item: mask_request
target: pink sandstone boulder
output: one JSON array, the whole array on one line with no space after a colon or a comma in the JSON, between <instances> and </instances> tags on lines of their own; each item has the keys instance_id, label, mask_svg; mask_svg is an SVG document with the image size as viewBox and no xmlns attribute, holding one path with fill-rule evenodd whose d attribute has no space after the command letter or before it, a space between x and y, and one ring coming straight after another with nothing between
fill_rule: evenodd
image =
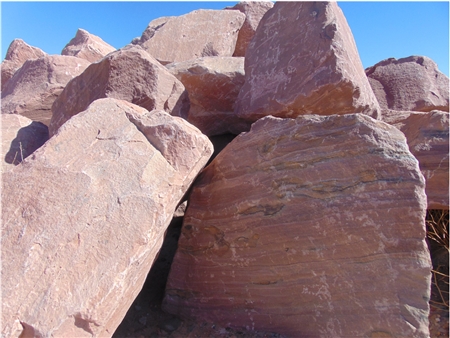
<instances>
[{"instance_id":1,"label":"pink sandstone boulder","mask_svg":"<svg viewBox=\"0 0 450 338\"><path fill-rule=\"evenodd\" d=\"M177 116L182 116L186 114L189 108L189 101L188 96L183 85L163 66L139 46L130 45L109 54L100 61L92 64L79 76L70 81L53 105L52 110L53 114L49 128L50 135L54 135L60 126L73 116L84 110L96 99L108 97L124 100L140 106L148 110L162 110Z\"/></svg>"},{"instance_id":2,"label":"pink sandstone boulder","mask_svg":"<svg viewBox=\"0 0 450 338\"><path fill-rule=\"evenodd\" d=\"M245 71L246 81L240 92L234 109L238 116L251 122L268 115L280 117L294 117L306 114L328 115L335 114L363 113L378 118L379 107L363 69L351 31L343 14L336 2L277 2L262 18L254 37L248 47L245 58Z\"/></svg>"},{"instance_id":3,"label":"pink sandstone boulder","mask_svg":"<svg viewBox=\"0 0 450 338\"><path fill-rule=\"evenodd\" d=\"M244 23L239 32L235 50L233 56L240 57L238 56L244 57L248 46L255 33L256 30L261 19L267 11L273 7L274 3L271 1L242 1L232 7L227 7L224 9L233 10L238 10L246 15Z\"/></svg>"},{"instance_id":4,"label":"pink sandstone boulder","mask_svg":"<svg viewBox=\"0 0 450 338\"><path fill-rule=\"evenodd\" d=\"M389 109L401 111L421 111L425 112L436 110L449 111L449 78L439 71L435 62L429 58L424 56L410 56L410 57L398 59L392 58L382 61L373 66L366 69L367 76L380 105L382 109Z\"/></svg>"},{"instance_id":5,"label":"pink sandstone boulder","mask_svg":"<svg viewBox=\"0 0 450 338\"><path fill-rule=\"evenodd\" d=\"M406 136L409 148L412 154L418 159L421 170L426 180L426 192L428 204L428 209L449 209L449 113L441 111L421 112L404 112L388 110L382 112L382 120L400 129Z\"/></svg>"},{"instance_id":6,"label":"pink sandstone boulder","mask_svg":"<svg viewBox=\"0 0 450 338\"><path fill-rule=\"evenodd\" d=\"M101 59L109 53L114 51L117 49L103 41L100 37L91 34L87 31L82 29L78 29L75 37L66 45L62 51L61 55L68 55L77 57L82 58L90 62L95 62Z\"/></svg>"},{"instance_id":7,"label":"pink sandstone boulder","mask_svg":"<svg viewBox=\"0 0 450 338\"><path fill-rule=\"evenodd\" d=\"M235 132L243 127L238 127L241 123L234 113L234 105L239 92L245 80L244 69L244 58L240 57L207 57L166 65L167 69L179 80L183 83L189 95L190 105L190 109L186 119L201 130L205 134L209 136Z\"/></svg>"},{"instance_id":8,"label":"pink sandstone boulder","mask_svg":"<svg viewBox=\"0 0 450 338\"><path fill-rule=\"evenodd\" d=\"M90 62L82 59L71 56L48 55L37 59L26 61L23 65L6 84L4 89L1 94L1 108L2 114L17 114L25 116L32 120L41 122L48 125L52 116L51 108L53 103L69 81L83 72Z\"/></svg>"},{"instance_id":9,"label":"pink sandstone boulder","mask_svg":"<svg viewBox=\"0 0 450 338\"><path fill-rule=\"evenodd\" d=\"M208 139L199 130L180 118L171 116L162 111L149 112L125 101L108 98L95 101L83 112L72 118L43 146L13 170L3 174L2 209L2 337L111 337L142 287L163 240L164 234L178 203L211 154L213 150Z\"/></svg>"},{"instance_id":10,"label":"pink sandstone boulder","mask_svg":"<svg viewBox=\"0 0 450 338\"><path fill-rule=\"evenodd\" d=\"M249 132L238 135L203 171L194 185L189 201L177 250L167 284L163 310L184 317L213 322L226 326L281 333L291 337L429 337L428 324L431 262L425 239L426 196L424 192L424 180L417 161L408 149L404 135L394 127L363 114L326 116L310 115L294 119L266 117L253 124Z\"/></svg>"},{"instance_id":11,"label":"pink sandstone boulder","mask_svg":"<svg viewBox=\"0 0 450 338\"><path fill-rule=\"evenodd\" d=\"M164 64L189 60L207 56L232 56L235 50L238 33L244 22L245 18L244 14L234 10L197 10L190 13L176 17L167 17L156 19L156 21L152 21L142 35L139 43L143 48L160 62Z\"/></svg>"},{"instance_id":12,"label":"pink sandstone boulder","mask_svg":"<svg viewBox=\"0 0 450 338\"><path fill-rule=\"evenodd\" d=\"M48 127L42 123L33 121L23 116L15 114L0 114L1 122L1 139L2 143L1 156L2 159L1 172L5 172L11 170L45 143L49 139Z\"/></svg>"},{"instance_id":13,"label":"pink sandstone boulder","mask_svg":"<svg viewBox=\"0 0 450 338\"><path fill-rule=\"evenodd\" d=\"M16 70L20 68L26 60L36 59L47 55L40 49L36 47L31 46L27 44L21 39L14 39L11 43L8 49L4 60L1 64L1 90L3 91L5 85L8 80L12 77Z\"/></svg>"}]
</instances>

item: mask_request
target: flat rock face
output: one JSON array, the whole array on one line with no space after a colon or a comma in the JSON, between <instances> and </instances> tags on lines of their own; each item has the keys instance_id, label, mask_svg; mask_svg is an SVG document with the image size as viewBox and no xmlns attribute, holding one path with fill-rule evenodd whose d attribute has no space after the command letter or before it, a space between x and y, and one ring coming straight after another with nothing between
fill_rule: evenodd
<instances>
[{"instance_id":1,"label":"flat rock face","mask_svg":"<svg viewBox=\"0 0 450 338\"><path fill-rule=\"evenodd\" d=\"M95 62L101 59L109 53L117 49L108 44L99 37L95 35L91 34L87 31L82 29L78 29L75 37L66 45L62 51L61 55L68 55L78 57L86 60L91 62Z\"/></svg>"},{"instance_id":2,"label":"flat rock face","mask_svg":"<svg viewBox=\"0 0 450 338\"><path fill-rule=\"evenodd\" d=\"M382 61L373 66L366 69L367 76L375 94L380 104L381 108L402 111L421 111L425 112L435 110L449 111L449 79L442 73L438 69L436 63L429 58L424 56L410 56L410 57L398 59L392 58Z\"/></svg>"},{"instance_id":3,"label":"flat rock face","mask_svg":"<svg viewBox=\"0 0 450 338\"><path fill-rule=\"evenodd\" d=\"M238 126L244 122L238 119L234 113L234 107L236 99L245 80L244 69L244 58L240 57L216 57L206 57L193 60L170 64L165 67L178 79L183 83L189 95L190 105L190 109L186 119L196 126L205 134L209 136L218 135L231 132L232 133L243 128Z\"/></svg>"},{"instance_id":4,"label":"flat rock face","mask_svg":"<svg viewBox=\"0 0 450 338\"><path fill-rule=\"evenodd\" d=\"M108 55L100 61L92 64L79 76L69 83L55 102L52 108L53 116L49 127L50 135L54 134L61 125L73 116L86 109L96 99L108 97L124 100L140 106L148 110L162 110L177 116L183 116L189 110L189 99L184 87L169 71L140 47L129 45Z\"/></svg>"},{"instance_id":5,"label":"flat rock face","mask_svg":"<svg viewBox=\"0 0 450 338\"><path fill-rule=\"evenodd\" d=\"M167 17L156 19L158 21L152 21L144 32L139 42L143 48L160 62L164 64L189 60L207 56L232 56L235 49L239 30L242 26L245 19L245 15L236 10L197 10L190 13L177 17Z\"/></svg>"},{"instance_id":6,"label":"flat rock face","mask_svg":"<svg viewBox=\"0 0 450 338\"><path fill-rule=\"evenodd\" d=\"M426 192L428 204L428 209L449 209L449 113L440 111L422 112L404 112L390 110L382 112L382 120L395 126L405 134L411 153L418 159L421 170L426 180Z\"/></svg>"},{"instance_id":7,"label":"flat rock face","mask_svg":"<svg viewBox=\"0 0 450 338\"><path fill-rule=\"evenodd\" d=\"M212 147L207 137L181 118L173 117L162 111L149 112L128 102L112 99L96 100L86 111L72 118L42 147L13 170L3 174L2 207L2 337L111 337L143 285L149 270L160 248L164 234L180 199L212 153Z\"/></svg>"},{"instance_id":8,"label":"flat rock face","mask_svg":"<svg viewBox=\"0 0 450 338\"><path fill-rule=\"evenodd\" d=\"M70 56L48 55L37 59L26 61L23 65L6 84L4 89L1 94L1 109L3 114L17 114L25 116L32 120L41 122L48 125L52 115L51 108L53 103L69 81L83 72L90 63L85 60Z\"/></svg>"},{"instance_id":9,"label":"flat rock face","mask_svg":"<svg viewBox=\"0 0 450 338\"><path fill-rule=\"evenodd\" d=\"M33 121L23 116L15 114L1 114L1 139L2 143L1 156L2 161L1 172L5 172L11 170L45 143L49 139L48 127L42 123Z\"/></svg>"},{"instance_id":10,"label":"flat rock face","mask_svg":"<svg viewBox=\"0 0 450 338\"><path fill-rule=\"evenodd\" d=\"M1 90L3 91L5 83L13 76L14 72L22 66L25 61L42 57L48 55L40 49L36 47L31 46L26 43L21 39L13 40L8 49L4 60L1 64Z\"/></svg>"},{"instance_id":11,"label":"flat rock face","mask_svg":"<svg viewBox=\"0 0 450 338\"><path fill-rule=\"evenodd\" d=\"M253 38L247 49L245 64L246 81L239 95L235 110L239 116L253 122L267 115L282 117L294 117L306 114L328 115L335 114L364 113L374 117L378 116L379 107L363 69L351 31L343 14L336 2L277 2L263 17Z\"/></svg>"},{"instance_id":12,"label":"flat rock face","mask_svg":"<svg viewBox=\"0 0 450 338\"><path fill-rule=\"evenodd\" d=\"M392 126L362 114L350 114L341 116L302 116L295 119L264 118L253 124L251 131L237 136L204 170L195 184L190 197L176 254L167 283L163 309L171 314L255 330L270 331L297 337L428 337L428 321L431 265L425 238L425 205L424 180L417 161L409 151L404 135Z\"/></svg>"},{"instance_id":13,"label":"flat rock face","mask_svg":"<svg viewBox=\"0 0 450 338\"><path fill-rule=\"evenodd\" d=\"M236 48L233 56L239 57L244 57L247 49L248 45L253 37L261 19L267 11L273 7L274 3L271 1L242 1L232 7L228 7L225 9L238 10L246 15L246 17L243 25L239 31L238 38L236 44Z\"/></svg>"}]
</instances>

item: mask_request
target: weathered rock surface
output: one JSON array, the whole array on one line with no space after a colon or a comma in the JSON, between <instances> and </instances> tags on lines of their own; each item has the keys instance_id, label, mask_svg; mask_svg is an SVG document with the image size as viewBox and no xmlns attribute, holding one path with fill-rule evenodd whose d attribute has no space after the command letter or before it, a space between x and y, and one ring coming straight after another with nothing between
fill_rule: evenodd
<instances>
[{"instance_id":1,"label":"weathered rock surface","mask_svg":"<svg viewBox=\"0 0 450 338\"><path fill-rule=\"evenodd\" d=\"M48 127L42 123L33 121L23 116L15 114L0 114L1 122L1 138L2 144L1 155L2 161L1 172L5 172L11 170L24 159L30 155L47 141L49 137L48 131Z\"/></svg>"},{"instance_id":2,"label":"weathered rock surface","mask_svg":"<svg viewBox=\"0 0 450 338\"><path fill-rule=\"evenodd\" d=\"M282 117L294 117L306 114L328 115L333 114L364 113L376 118L379 113L379 107L362 66L351 31L343 14L336 2L277 2L262 18L254 37L248 47L245 59L245 71L246 81L240 92L235 109L237 115L252 122L267 115Z\"/></svg>"},{"instance_id":3,"label":"weathered rock surface","mask_svg":"<svg viewBox=\"0 0 450 338\"><path fill-rule=\"evenodd\" d=\"M109 53L114 51L117 49L104 41L99 37L95 35L91 34L87 31L79 28L75 36L63 49L61 54L64 55L79 57L91 62L95 62L101 59Z\"/></svg>"},{"instance_id":4,"label":"weathered rock surface","mask_svg":"<svg viewBox=\"0 0 450 338\"><path fill-rule=\"evenodd\" d=\"M69 81L83 72L90 63L85 60L70 56L52 55L48 55L37 59L26 61L20 69L14 73L13 77L7 82L4 89L1 94L1 106L2 114L17 114L25 116L32 120L41 122L48 125L52 116L51 108L53 103Z\"/></svg>"},{"instance_id":5,"label":"weathered rock surface","mask_svg":"<svg viewBox=\"0 0 450 338\"><path fill-rule=\"evenodd\" d=\"M1 90L3 91L5 83L12 77L16 70L20 68L27 60L35 59L48 55L43 51L36 47L31 46L26 43L21 39L14 39L11 43L8 49L4 60L1 64Z\"/></svg>"},{"instance_id":6,"label":"weathered rock surface","mask_svg":"<svg viewBox=\"0 0 450 338\"><path fill-rule=\"evenodd\" d=\"M159 18L151 22L142 35L139 44L162 64L185 61L207 56L232 56L235 50L238 33L244 22L245 18L244 14L235 10L197 10L190 13L176 17L167 17Z\"/></svg>"},{"instance_id":7,"label":"weathered rock surface","mask_svg":"<svg viewBox=\"0 0 450 338\"><path fill-rule=\"evenodd\" d=\"M127 102L108 98L96 101L85 111L72 118L43 146L12 171L3 174L2 207L2 337L104 337L112 335L140 290L161 245L165 231L180 199L212 153L211 143L199 130L180 118L170 116L162 111L149 112Z\"/></svg>"},{"instance_id":8,"label":"weathered rock surface","mask_svg":"<svg viewBox=\"0 0 450 338\"><path fill-rule=\"evenodd\" d=\"M49 128L50 135L55 134L58 128L71 117L86 109L96 99L108 97L124 100L140 106L148 110L162 110L177 116L184 116L189 111L189 99L184 87L169 71L139 46L129 45L108 55L100 61L91 65L79 76L69 82L52 107L53 116Z\"/></svg>"},{"instance_id":9,"label":"weathered rock surface","mask_svg":"<svg viewBox=\"0 0 450 338\"><path fill-rule=\"evenodd\" d=\"M380 105L382 109L389 109L401 111L423 111L425 112L435 110L449 111L449 78L439 71L435 62L429 58L424 56L410 56L410 57L398 59L392 58L382 61L373 66L366 69L367 76Z\"/></svg>"},{"instance_id":10,"label":"weathered rock surface","mask_svg":"<svg viewBox=\"0 0 450 338\"><path fill-rule=\"evenodd\" d=\"M253 330L271 331L298 337L428 337L428 306L431 264L426 244L424 219L426 206L423 178L417 161L408 149L404 135L396 128L362 114L327 116L302 116L295 119L264 118L253 124L251 131L237 136L200 175L193 188L184 220L182 232L167 285L163 309L173 314Z\"/></svg>"},{"instance_id":11,"label":"weathered rock surface","mask_svg":"<svg viewBox=\"0 0 450 338\"><path fill-rule=\"evenodd\" d=\"M234 10L238 10L246 15L244 23L239 31L238 38L236 43L236 47L233 56L239 57L240 56L244 57L247 49L248 45L253 37L261 19L267 11L273 7L274 3L271 1L242 1L232 7L226 7L226 9Z\"/></svg>"},{"instance_id":12,"label":"weathered rock surface","mask_svg":"<svg viewBox=\"0 0 450 338\"><path fill-rule=\"evenodd\" d=\"M234 105L240 90L245 81L244 66L244 58L240 57L205 57L203 58L170 64L165 67L178 79L183 83L189 95L190 105L190 109L187 115L187 120L196 126L205 134L209 136L227 133L240 133L236 131L244 128L238 125L243 124L234 113Z\"/></svg>"},{"instance_id":13,"label":"weathered rock surface","mask_svg":"<svg viewBox=\"0 0 450 338\"><path fill-rule=\"evenodd\" d=\"M420 168L426 180L426 192L428 204L428 209L449 209L449 113L441 111L421 112L407 112L388 110L382 112L382 120L395 126L405 134L410 151L419 161Z\"/></svg>"}]
</instances>

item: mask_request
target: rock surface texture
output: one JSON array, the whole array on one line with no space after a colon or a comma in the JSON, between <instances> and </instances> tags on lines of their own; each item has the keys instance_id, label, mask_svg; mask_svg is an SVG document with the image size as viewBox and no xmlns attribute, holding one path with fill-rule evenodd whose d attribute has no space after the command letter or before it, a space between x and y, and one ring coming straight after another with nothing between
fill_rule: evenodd
<instances>
[{"instance_id":1,"label":"rock surface texture","mask_svg":"<svg viewBox=\"0 0 450 338\"><path fill-rule=\"evenodd\" d=\"M184 87L168 70L140 47L131 45L111 53L100 61L92 64L79 76L73 79L65 88L52 107L53 116L49 127L50 135L54 134L63 123L73 116L86 109L96 99L108 97L124 100L140 106L148 110L163 110L173 115L182 116L188 113L189 105L189 99Z\"/></svg>"},{"instance_id":2,"label":"rock surface texture","mask_svg":"<svg viewBox=\"0 0 450 338\"><path fill-rule=\"evenodd\" d=\"M169 313L251 330L266 330L297 337L428 337L428 321L431 265L425 238L424 218L426 207L423 178L417 161L409 151L404 135L394 127L362 114L350 114L342 116L304 116L294 119L264 118L253 124L250 132L240 134L223 150L201 174L194 186L184 219L182 231L167 285L163 308Z\"/></svg>"},{"instance_id":3,"label":"rock surface texture","mask_svg":"<svg viewBox=\"0 0 450 338\"><path fill-rule=\"evenodd\" d=\"M173 117L162 111L150 112L127 102L108 98L96 101L85 111L72 118L42 147L12 171L3 174L2 209L2 337L106 337L112 335L140 290L159 250L167 227L178 203L211 154L212 148L208 138L181 118Z\"/></svg>"},{"instance_id":4,"label":"rock surface texture","mask_svg":"<svg viewBox=\"0 0 450 338\"><path fill-rule=\"evenodd\" d=\"M449 209L449 113L441 111L421 112L403 112L390 110L382 112L382 120L395 126L405 134L411 153L418 159L421 170L426 180L426 192L428 204L428 209Z\"/></svg>"},{"instance_id":5,"label":"rock surface texture","mask_svg":"<svg viewBox=\"0 0 450 338\"><path fill-rule=\"evenodd\" d=\"M207 56L232 56L235 50L238 33L244 22L245 18L244 14L235 10L197 10L190 13L177 17L166 17L157 19L151 22L147 28L143 33L138 43L148 52L160 62L164 64L189 60Z\"/></svg>"},{"instance_id":6,"label":"rock surface texture","mask_svg":"<svg viewBox=\"0 0 450 338\"><path fill-rule=\"evenodd\" d=\"M15 114L1 114L1 136L2 146L1 153L2 163L1 172L5 172L11 170L45 143L49 139L48 127L42 123L33 121L23 116Z\"/></svg>"},{"instance_id":7,"label":"rock surface texture","mask_svg":"<svg viewBox=\"0 0 450 338\"><path fill-rule=\"evenodd\" d=\"M37 47L30 46L21 39L13 40L8 49L4 60L1 64L1 90L3 91L5 83L12 77L16 70L22 66L25 61L42 57L47 54Z\"/></svg>"},{"instance_id":8,"label":"rock surface texture","mask_svg":"<svg viewBox=\"0 0 450 338\"><path fill-rule=\"evenodd\" d=\"M82 29L78 29L75 37L66 45L62 51L61 55L66 55L78 57L86 60L91 62L95 62L101 59L109 53L117 49L108 44L99 37L89 33L88 31Z\"/></svg>"},{"instance_id":9,"label":"rock surface texture","mask_svg":"<svg viewBox=\"0 0 450 338\"><path fill-rule=\"evenodd\" d=\"M436 63L429 58L424 56L410 56L410 57L398 59L392 58L382 61L373 66L366 69L366 73L370 83L382 109L389 109L401 111L429 111L436 110L449 111L449 79L442 73L438 69Z\"/></svg>"},{"instance_id":10,"label":"rock surface texture","mask_svg":"<svg viewBox=\"0 0 450 338\"><path fill-rule=\"evenodd\" d=\"M267 115L282 117L294 117L306 114L328 115L333 114L364 113L376 118L379 113L379 106L367 79L350 29L342 12L336 2L277 2L262 18L254 37L248 47L245 59L245 71L246 81L239 95L235 110L237 115L252 122Z\"/></svg>"},{"instance_id":11,"label":"rock surface texture","mask_svg":"<svg viewBox=\"0 0 450 338\"><path fill-rule=\"evenodd\" d=\"M14 73L13 77L7 82L4 89L1 94L1 108L2 114L17 114L25 116L32 120L41 122L48 125L52 116L51 108L53 103L69 81L83 72L90 63L85 60L70 56L52 55L48 55L37 59L26 61L20 69Z\"/></svg>"},{"instance_id":12,"label":"rock surface texture","mask_svg":"<svg viewBox=\"0 0 450 338\"><path fill-rule=\"evenodd\" d=\"M242 122L238 119L234 113L234 107L236 99L245 80L244 67L244 58L240 57L206 57L198 59L170 64L165 67L178 79L183 83L189 95L190 105L190 109L186 119L197 127L205 134L209 136L227 133L234 133L239 130L244 128L239 126Z\"/></svg>"}]
</instances>

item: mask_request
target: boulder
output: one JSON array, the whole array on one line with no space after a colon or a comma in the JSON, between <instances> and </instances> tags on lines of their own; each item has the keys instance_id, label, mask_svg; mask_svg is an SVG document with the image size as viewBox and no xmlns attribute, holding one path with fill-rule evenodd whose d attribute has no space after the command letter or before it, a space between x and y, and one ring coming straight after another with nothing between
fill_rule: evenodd
<instances>
[{"instance_id":1,"label":"boulder","mask_svg":"<svg viewBox=\"0 0 450 338\"><path fill-rule=\"evenodd\" d=\"M382 120L397 127L405 134L411 153L418 159L421 170L426 180L426 192L428 204L428 209L449 209L449 113L441 111L421 112L413 112L388 110L382 112Z\"/></svg>"},{"instance_id":2,"label":"boulder","mask_svg":"<svg viewBox=\"0 0 450 338\"><path fill-rule=\"evenodd\" d=\"M183 83L189 95L190 105L190 109L187 115L187 120L196 126L205 134L209 136L235 132L243 127L238 127L241 122L234 113L234 105L239 92L245 80L244 69L244 58L240 57L218 57L207 57L166 65L167 69L179 80Z\"/></svg>"},{"instance_id":3,"label":"boulder","mask_svg":"<svg viewBox=\"0 0 450 338\"><path fill-rule=\"evenodd\" d=\"M43 146L12 171L3 174L2 209L2 337L111 337L142 287L163 240L164 234L178 203L211 154L213 150L208 139L199 130L180 118L170 116L162 111L149 112L142 108L121 100L108 98L95 101L83 112L72 118Z\"/></svg>"},{"instance_id":4,"label":"boulder","mask_svg":"<svg viewBox=\"0 0 450 338\"><path fill-rule=\"evenodd\" d=\"M143 33L139 42L142 47L160 62L165 65L169 63L189 60L207 56L232 56L234 52L239 31L244 22L245 18L244 14L234 10L196 10L192 12L178 17L167 17L159 18L151 22Z\"/></svg>"},{"instance_id":5,"label":"boulder","mask_svg":"<svg viewBox=\"0 0 450 338\"><path fill-rule=\"evenodd\" d=\"M41 122L48 125L52 116L51 108L53 103L69 81L83 72L90 63L85 60L70 56L52 55L48 55L40 58L26 61L20 69L14 73L13 77L7 82L4 89L1 94L1 109L2 113L17 114L25 116L32 120Z\"/></svg>"},{"instance_id":6,"label":"boulder","mask_svg":"<svg viewBox=\"0 0 450 338\"><path fill-rule=\"evenodd\" d=\"M2 144L1 155L2 161L1 172L5 172L11 170L45 143L49 139L48 127L42 123L33 121L23 116L15 114L0 114L1 122L1 138Z\"/></svg>"},{"instance_id":7,"label":"boulder","mask_svg":"<svg viewBox=\"0 0 450 338\"><path fill-rule=\"evenodd\" d=\"M90 62L95 62L101 59L109 53L114 51L117 49L103 41L101 38L95 35L91 34L87 31L82 29L78 29L75 37L66 45L62 51L61 55L66 55L78 57L86 60Z\"/></svg>"},{"instance_id":8,"label":"boulder","mask_svg":"<svg viewBox=\"0 0 450 338\"><path fill-rule=\"evenodd\" d=\"M294 337L429 337L428 324L431 262L425 239L426 196L424 192L424 180L417 161L408 149L404 135L394 127L363 114L326 116L310 115L294 119L266 117L253 124L249 132L238 135L202 172L192 189L177 250L166 287L163 309L171 314L245 329L275 332Z\"/></svg>"},{"instance_id":9,"label":"boulder","mask_svg":"<svg viewBox=\"0 0 450 338\"><path fill-rule=\"evenodd\" d=\"M239 94L235 109L237 115L251 122L268 115L280 117L294 117L306 114L328 115L335 114L364 113L376 118L379 114L379 106L364 72L351 31L343 14L336 2L277 2L262 18L254 37L249 44L245 58L245 71L246 81Z\"/></svg>"},{"instance_id":10,"label":"boulder","mask_svg":"<svg viewBox=\"0 0 450 338\"><path fill-rule=\"evenodd\" d=\"M239 32L235 50L233 56L240 57L245 57L245 53L250 42L254 35L259 23L261 19L267 11L273 7L274 3L271 1L242 1L232 7L226 7L225 9L233 10L237 10L245 14L246 16L245 20Z\"/></svg>"},{"instance_id":11,"label":"boulder","mask_svg":"<svg viewBox=\"0 0 450 338\"><path fill-rule=\"evenodd\" d=\"M12 77L16 70L22 66L25 61L42 57L48 55L43 51L36 47L31 46L26 43L21 39L14 39L11 43L8 49L4 60L1 64L1 91L3 91L5 85L8 80Z\"/></svg>"},{"instance_id":12,"label":"boulder","mask_svg":"<svg viewBox=\"0 0 450 338\"><path fill-rule=\"evenodd\" d=\"M53 105L52 110L53 114L49 128L50 135L55 134L58 128L71 117L86 109L96 99L108 97L124 100L142 107L148 110L163 110L174 115L181 116L187 113L189 106L188 96L183 85L163 66L139 46L130 45L109 54L100 61L92 64L79 76L70 81Z\"/></svg>"},{"instance_id":13,"label":"boulder","mask_svg":"<svg viewBox=\"0 0 450 338\"><path fill-rule=\"evenodd\" d=\"M429 58L424 56L411 56L399 59L391 58L382 61L373 66L366 69L367 76L380 105L382 109L389 109L401 111L418 111L427 112L435 110L449 111L449 78L439 71L435 62Z\"/></svg>"}]
</instances>

